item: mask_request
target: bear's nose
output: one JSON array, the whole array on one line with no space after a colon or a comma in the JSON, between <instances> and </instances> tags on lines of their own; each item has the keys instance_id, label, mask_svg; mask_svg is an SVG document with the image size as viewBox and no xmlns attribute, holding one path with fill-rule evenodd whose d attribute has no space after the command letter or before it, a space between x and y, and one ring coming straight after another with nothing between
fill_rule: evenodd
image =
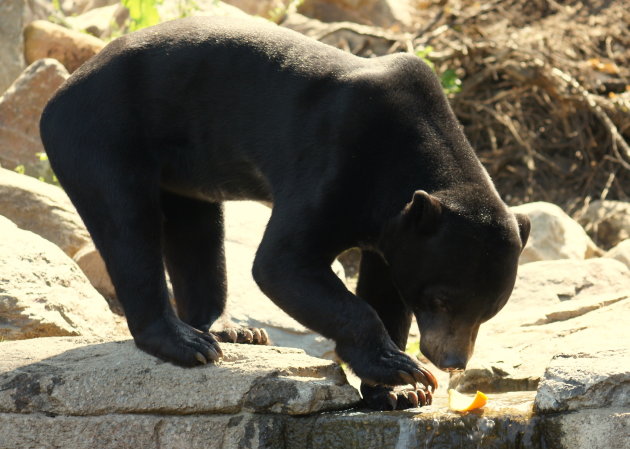
<instances>
[{"instance_id":1,"label":"bear's nose","mask_svg":"<svg viewBox=\"0 0 630 449\"><path fill-rule=\"evenodd\" d=\"M464 370L466 366L467 362L467 358L461 356L453 355L448 355L442 362L439 367L441 370L448 372L459 372Z\"/></svg>"}]
</instances>

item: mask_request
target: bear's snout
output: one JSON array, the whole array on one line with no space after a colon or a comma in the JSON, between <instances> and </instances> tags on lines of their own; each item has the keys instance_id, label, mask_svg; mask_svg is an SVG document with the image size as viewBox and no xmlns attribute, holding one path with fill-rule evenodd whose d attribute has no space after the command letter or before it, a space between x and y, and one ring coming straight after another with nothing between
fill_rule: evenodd
<instances>
[{"instance_id":1,"label":"bear's snout","mask_svg":"<svg viewBox=\"0 0 630 449\"><path fill-rule=\"evenodd\" d=\"M460 324L459 326L426 326L420 330L421 336L420 350L435 366L444 371L449 372L463 371L467 364L473 353L478 326L465 326Z\"/></svg>"}]
</instances>

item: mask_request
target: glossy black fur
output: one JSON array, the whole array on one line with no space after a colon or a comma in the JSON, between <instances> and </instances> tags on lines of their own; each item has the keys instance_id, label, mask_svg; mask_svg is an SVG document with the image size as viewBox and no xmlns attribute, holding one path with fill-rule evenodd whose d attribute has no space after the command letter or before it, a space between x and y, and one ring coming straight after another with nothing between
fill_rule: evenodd
<instances>
[{"instance_id":1,"label":"glossy black fur","mask_svg":"<svg viewBox=\"0 0 630 449\"><path fill-rule=\"evenodd\" d=\"M494 315L506 301L514 284L518 256L527 237L528 221L508 212L463 134L433 73L419 58L405 54L369 59L359 58L270 24L211 18L195 18L167 23L117 39L75 73L47 105L41 121L42 139L55 172L82 217L106 263L138 347L162 358L186 366L199 363L199 353L214 360L219 352L215 339L205 332L225 307L222 201L249 199L274 202L273 213L255 259L253 275L263 292L300 323L336 341L337 351L366 384L402 385L411 379L432 383L415 360L403 353L412 314L418 318L424 354L442 369L462 369L470 355L479 324ZM332 261L344 249L356 246L365 249L357 297L329 269ZM176 290L177 316L168 304L163 260Z\"/></svg>"}]
</instances>

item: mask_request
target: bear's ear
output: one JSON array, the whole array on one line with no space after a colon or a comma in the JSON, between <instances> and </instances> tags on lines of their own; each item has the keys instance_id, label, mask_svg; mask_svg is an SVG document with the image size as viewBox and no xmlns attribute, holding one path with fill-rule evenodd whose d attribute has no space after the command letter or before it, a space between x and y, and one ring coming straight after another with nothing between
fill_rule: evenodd
<instances>
[{"instance_id":1,"label":"bear's ear","mask_svg":"<svg viewBox=\"0 0 630 449\"><path fill-rule=\"evenodd\" d=\"M527 242L530 233L531 227L531 223L527 215L516 213L515 216L518 224L520 237L522 246L524 248Z\"/></svg>"},{"instance_id":2,"label":"bear's ear","mask_svg":"<svg viewBox=\"0 0 630 449\"><path fill-rule=\"evenodd\" d=\"M411 202L407 204L403 212L405 217L408 222L412 223L416 230L421 233L426 234L434 232L437 228L442 214L442 206L439 200L425 191L419 190L414 192L413 197Z\"/></svg>"}]
</instances>

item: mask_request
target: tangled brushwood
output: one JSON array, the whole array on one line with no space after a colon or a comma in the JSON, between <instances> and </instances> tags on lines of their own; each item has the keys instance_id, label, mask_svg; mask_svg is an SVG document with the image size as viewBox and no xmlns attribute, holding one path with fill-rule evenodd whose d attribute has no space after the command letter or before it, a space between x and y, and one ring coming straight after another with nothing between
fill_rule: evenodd
<instances>
[{"instance_id":1,"label":"tangled brushwood","mask_svg":"<svg viewBox=\"0 0 630 449\"><path fill-rule=\"evenodd\" d=\"M328 25L320 30L309 30L297 23L293 27L320 40L363 56L372 56L401 51L413 52L429 60L444 83L444 75L453 73L462 86L448 93L455 112L464 126L466 134L509 205L540 200L556 203L577 217L593 199L630 200L630 15L627 0L415 0L417 28L406 34L343 22Z\"/></svg>"},{"instance_id":2,"label":"tangled brushwood","mask_svg":"<svg viewBox=\"0 0 630 449\"><path fill-rule=\"evenodd\" d=\"M499 0L484 2L463 1L446 3L450 8L444 7L412 42L414 47L434 47L432 57L438 72L454 68L462 80L462 90L451 98L452 104L473 146L508 202L513 204L538 200L551 201L576 214L592 200L602 198L626 200L630 198L630 33L630 10L625 0L558 1L548 0Z\"/></svg>"}]
</instances>

